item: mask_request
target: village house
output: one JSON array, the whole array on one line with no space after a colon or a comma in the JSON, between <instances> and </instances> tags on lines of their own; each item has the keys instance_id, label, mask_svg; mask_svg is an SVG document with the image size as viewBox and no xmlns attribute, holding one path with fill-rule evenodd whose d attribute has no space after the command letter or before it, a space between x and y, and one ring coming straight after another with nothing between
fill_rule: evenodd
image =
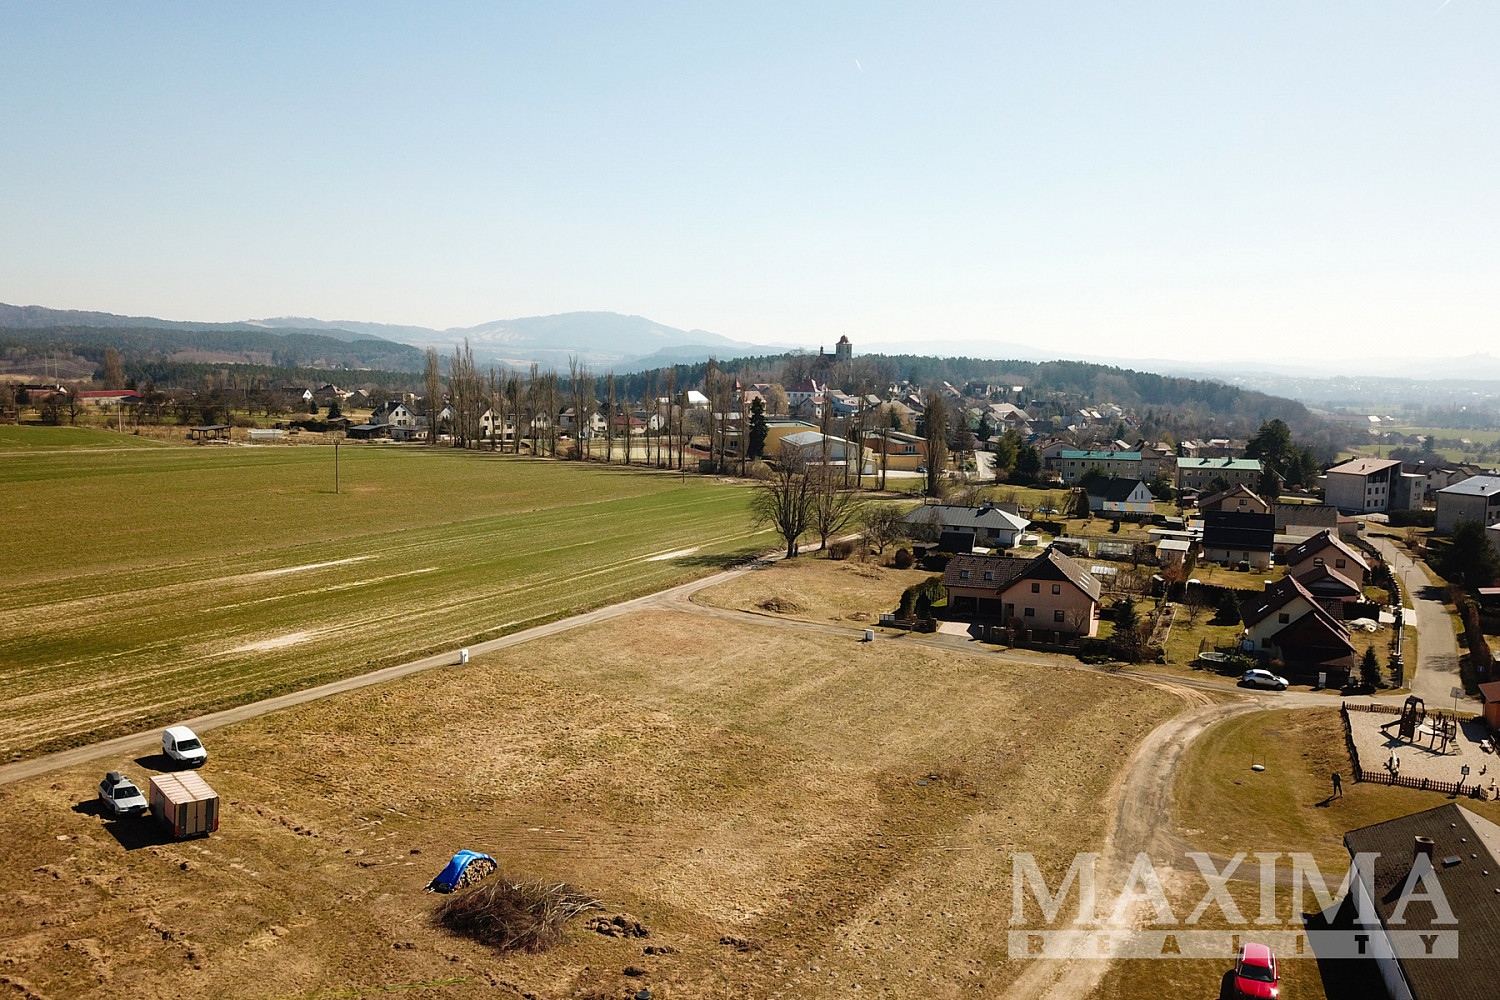
<instances>
[{"instance_id":1,"label":"village house","mask_svg":"<svg viewBox=\"0 0 1500 1000\"><path fill-rule=\"evenodd\" d=\"M955 555L945 568L944 583L948 596L948 618L991 626L1014 626L1064 637L1091 637L1097 634L1100 585L1087 569L1054 547L1050 547L1032 558L965 554Z\"/></svg>"},{"instance_id":2,"label":"village house","mask_svg":"<svg viewBox=\"0 0 1500 1000\"><path fill-rule=\"evenodd\" d=\"M1328 530L1339 532L1342 522L1337 507L1325 504L1275 502L1270 505L1270 511L1276 519L1277 533L1306 537ZM1360 522L1346 519L1354 529Z\"/></svg>"},{"instance_id":3,"label":"village house","mask_svg":"<svg viewBox=\"0 0 1500 1000\"><path fill-rule=\"evenodd\" d=\"M1437 505L1435 534L1448 535L1452 533L1457 523L1462 520L1474 520L1487 527L1500 522L1500 477L1480 475L1471 477L1439 490L1436 495Z\"/></svg>"},{"instance_id":4,"label":"village house","mask_svg":"<svg viewBox=\"0 0 1500 1000\"><path fill-rule=\"evenodd\" d=\"M1203 559L1224 565L1247 563L1253 570L1264 570L1272 565L1275 547L1274 518L1269 514L1233 511L1210 511L1204 513Z\"/></svg>"},{"instance_id":5,"label":"village house","mask_svg":"<svg viewBox=\"0 0 1500 1000\"><path fill-rule=\"evenodd\" d=\"M1014 510L988 503L979 507L942 504L925 504L914 509L901 518L904 524L914 527L924 527L937 537L944 535L968 535L969 539L963 547L965 552L976 547L1006 549L1016 546L1031 522Z\"/></svg>"},{"instance_id":6,"label":"village house","mask_svg":"<svg viewBox=\"0 0 1500 1000\"><path fill-rule=\"evenodd\" d=\"M1112 478L1103 480L1095 480L1087 487L1090 511L1109 518L1144 519L1151 517L1155 510L1155 499L1144 481L1119 478Z\"/></svg>"},{"instance_id":7,"label":"village house","mask_svg":"<svg viewBox=\"0 0 1500 1000\"><path fill-rule=\"evenodd\" d=\"M1323 674L1327 682L1342 684L1355 666L1355 651L1347 626L1319 603L1318 598L1294 577L1288 576L1266 587L1263 592L1245 600L1241 607L1245 643L1263 656L1281 660L1288 675L1308 678Z\"/></svg>"},{"instance_id":8,"label":"village house","mask_svg":"<svg viewBox=\"0 0 1500 1000\"><path fill-rule=\"evenodd\" d=\"M515 422L510 414L499 413L488 407L481 415L479 419L480 436L487 441L491 440L508 444L515 440L516 430Z\"/></svg>"},{"instance_id":9,"label":"village house","mask_svg":"<svg viewBox=\"0 0 1500 1000\"><path fill-rule=\"evenodd\" d=\"M1318 568L1326 566L1356 582L1362 584L1369 569L1367 562L1357 551L1340 540L1335 533L1326 530L1309 538L1287 552L1283 558L1288 574L1300 577Z\"/></svg>"},{"instance_id":10,"label":"village house","mask_svg":"<svg viewBox=\"0 0 1500 1000\"><path fill-rule=\"evenodd\" d=\"M1242 483L1198 501L1199 511L1236 511L1254 513L1271 513L1271 505L1247 486Z\"/></svg>"}]
</instances>

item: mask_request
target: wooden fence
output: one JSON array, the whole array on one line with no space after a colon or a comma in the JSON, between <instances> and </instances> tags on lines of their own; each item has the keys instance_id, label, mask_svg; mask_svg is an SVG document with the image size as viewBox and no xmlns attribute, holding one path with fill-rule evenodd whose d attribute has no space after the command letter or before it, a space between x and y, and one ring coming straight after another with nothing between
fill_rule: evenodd
<instances>
[{"instance_id":1,"label":"wooden fence","mask_svg":"<svg viewBox=\"0 0 1500 1000\"><path fill-rule=\"evenodd\" d=\"M1341 705L1341 715L1344 722L1346 744L1350 757L1354 780L1358 782L1382 784L1452 795L1463 795L1477 799L1483 797L1482 786L1398 774L1382 769L1366 771L1360 764L1357 749L1354 743L1348 713L1353 711L1400 716L1401 710L1392 706L1363 703L1350 704L1346 702ZM1461 721L1462 717L1450 711L1447 715Z\"/></svg>"}]
</instances>

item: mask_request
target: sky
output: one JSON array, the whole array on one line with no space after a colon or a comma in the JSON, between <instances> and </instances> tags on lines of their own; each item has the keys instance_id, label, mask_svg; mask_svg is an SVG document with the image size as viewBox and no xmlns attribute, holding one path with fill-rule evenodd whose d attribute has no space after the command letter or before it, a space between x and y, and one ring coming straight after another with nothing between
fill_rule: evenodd
<instances>
[{"instance_id":1,"label":"sky","mask_svg":"<svg viewBox=\"0 0 1500 1000\"><path fill-rule=\"evenodd\" d=\"M1195 359L1462 355L1500 345L1500 3L1363 1L1355 3L870 3L90 4L7 2L0 7L0 301L214 322L287 315L445 327L576 310L610 310L759 343L1002 342L1108 355Z\"/></svg>"}]
</instances>

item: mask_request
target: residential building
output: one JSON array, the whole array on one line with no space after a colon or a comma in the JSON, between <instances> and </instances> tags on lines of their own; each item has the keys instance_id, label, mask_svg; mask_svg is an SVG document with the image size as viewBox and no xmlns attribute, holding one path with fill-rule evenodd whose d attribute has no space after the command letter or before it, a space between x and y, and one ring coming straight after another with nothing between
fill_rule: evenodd
<instances>
[{"instance_id":1,"label":"residential building","mask_svg":"<svg viewBox=\"0 0 1500 1000\"><path fill-rule=\"evenodd\" d=\"M515 423L511 415L506 413L498 413L492 409L487 408L480 417L479 424L481 437L485 440L494 440L500 442L509 443L514 441L516 428Z\"/></svg>"},{"instance_id":2,"label":"residential building","mask_svg":"<svg viewBox=\"0 0 1500 1000\"><path fill-rule=\"evenodd\" d=\"M1289 576L1269 586L1261 593L1245 600L1241 607L1246 643L1263 657L1280 659L1288 676L1310 677L1322 674L1329 683L1343 683L1355 665L1355 652L1347 627L1318 602L1318 598L1294 577Z\"/></svg>"},{"instance_id":3,"label":"residential building","mask_svg":"<svg viewBox=\"0 0 1500 1000\"><path fill-rule=\"evenodd\" d=\"M1142 519L1151 517L1155 510L1155 499L1144 481L1112 478L1093 481L1088 488L1090 510L1105 517Z\"/></svg>"},{"instance_id":4,"label":"residential building","mask_svg":"<svg viewBox=\"0 0 1500 1000\"><path fill-rule=\"evenodd\" d=\"M1243 459L1223 457L1178 457L1176 461L1176 485L1178 489L1200 492L1211 488L1215 480L1223 480L1228 486L1245 485L1253 491L1259 489L1262 472L1261 462L1257 459Z\"/></svg>"},{"instance_id":5,"label":"residential building","mask_svg":"<svg viewBox=\"0 0 1500 1000\"><path fill-rule=\"evenodd\" d=\"M1205 560L1225 565L1247 562L1253 569L1264 570L1272 565L1275 547L1275 520L1271 514L1234 511L1210 511L1204 513L1203 556Z\"/></svg>"},{"instance_id":6,"label":"residential building","mask_svg":"<svg viewBox=\"0 0 1500 1000\"><path fill-rule=\"evenodd\" d=\"M404 402L386 402L373 411L367 423L374 426L384 426L414 430L419 426L419 415Z\"/></svg>"},{"instance_id":7,"label":"residential building","mask_svg":"<svg viewBox=\"0 0 1500 1000\"><path fill-rule=\"evenodd\" d=\"M1500 523L1500 476L1477 475L1460 481L1438 491L1436 495L1437 505L1435 533L1441 535L1450 535L1459 520L1475 520L1486 526Z\"/></svg>"},{"instance_id":8,"label":"residential building","mask_svg":"<svg viewBox=\"0 0 1500 1000\"><path fill-rule=\"evenodd\" d=\"M1184 565L1194 545L1189 539L1162 538L1158 542L1156 548L1157 557L1163 566Z\"/></svg>"},{"instance_id":9,"label":"residential building","mask_svg":"<svg viewBox=\"0 0 1500 1000\"><path fill-rule=\"evenodd\" d=\"M1338 530L1340 522L1338 508L1329 504L1277 503L1270 504L1270 510L1276 519L1276 529L1278 533L1304 537L1313 535L1325 530Z\"/></svg>"},{"instance_id":10,"label":"residential building","mask_svg":"<svg viewBox=\"0 0 1500 1000\"><path fill-rule=\"evenodd\" d=\"M1108 476L1136 480L1141 478L1141 456L1139 452L1062 449L1058 459L1058 468L1063 482L1071 484L1076 482L1091 469L1099 469Z\"/></svg>"},{"instance_id":11,"label":"residential building","mask_svg":"<svg viewBox=\"0 0 1500 1000\"><path fill-rule=\"evenodd\" d=\"M973 536L970 549L976 546L1003 549L1014 547L1031 522L1013 510L991 504L979 507L939 504L924 504L907 513L901 520L907 525L928 528L935 534L952 533L964 533Z\"/></svg>"},{"instance_id":12,"label":"residential building","mask_svg":"<svg viewBox=\"0 0 1500 1000\"><path fill-rule=\"evenodd\" d=\"M1093 636L1097 633L1100 584L1086 568L1051 545L1036 557L1024 558L993 555L956 555L948 564L943 578L948 595L948 617L989 625L1011 626L1075 637Z\"/></svg>"},{"instance_id":13,"label":"residential building","mask_svg":"<svg viewBox=\"0 0 1500 1000\"><path fill-rule=\"evenodd\" d=\"M1344 512L1352 514L1382 512L1420 507L1425 477L1402 473L1401 462L1396 460L1363 458L1350 460L1327 470L1324 480L1326 502Z\"/></svg>"},{"instance_id":14,"label":"residential building","mask_svg":"<svg viewBox=\"0 0 1500 1000\"><path fill-rule=\"evenodd\" d=\"M1252 513L1271 513L1271 505L1257 494L1247 485L1240 483L1228 489L1199 500L1198 505L1200 511L1221 511L1228 510Z\"/></svg>"},{"instance_id":15,"label":"residential building","mask_svg":"<svg viewBox=\"0 0 1500 1000\"><path fill-rule=\"evenodd\" d=\"M1148 482L1159 478L1175 480L1176 453L1174 449L1159 442L1150 442L1140 439L1131 449L1141 454L1140 477Z\"/></svg>"},{"instance_id":16,"label":"residential building","mask_svg":"<svg viewBox=\"0 0 1500 1000\"><path fill-rule=\"evenodd\" d=\"M1495 930L1500 927L1500 827L1454 801L1434 808L1350 831L1342 839L1351 857L1350 890L1330 921L1340 927L1352 924L1363 935L1357 944L1375 962L1388 996L1405 1000L1491 1000L1500 990L1500 941ZM1469 781L1478 786L1486 781L1474 774Z\"/></svg>"},{"instance_id":17,"label":"residential building","mask_svg":"<svg viewBox=\"0 0 1500 1000\"><path fill-rule=\"evenodd\" d=\"M822 398L826 391L826 385L820 385L815 379L809 379L794 383L785 389L789 407L794 409L810 398Z\"/></svg>"},{"instance_id":18,"label":"residential building","mask_svg":"<svg viewBox=\"0 0 1500 1000\"><path fill-rule=\"evenodd\" d=\"M1299 577L1317 568L1326 566L1361 584L1369 570L1367 562L1357 551L1338 538L1335 532L1326 530L1309 538L1286 553L1283 558L1288 574Z\"/></svg>"}]
</instances>

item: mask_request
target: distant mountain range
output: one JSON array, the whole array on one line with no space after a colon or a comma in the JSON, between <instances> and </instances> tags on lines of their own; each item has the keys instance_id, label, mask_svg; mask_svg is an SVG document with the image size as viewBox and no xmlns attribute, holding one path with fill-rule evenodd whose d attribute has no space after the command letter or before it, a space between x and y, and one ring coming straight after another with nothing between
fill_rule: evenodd
<instances>
[{"instance_id":1,"label":"distant mountain range","mask_svg":"<svg viewBox=\"0 0 1500 1000\"><path fill-rule=\"evenodd\" d=\"M574 355L593 368L636 369L676 363L696 363L713 356L724 358L786 350L735 340L703 330L681 330L641 317L608 312L574 312L555 315L498 320L469 327L439 329L347 321L324 321L293 316L249 321L264 328L335 329L423 346L436 346L444 355L467 339L478 361L520 366L535 361L546 367L564 368Z\"/></svg>"},{"instance_id":2,"label":"distant mountain range","mask_svg":"<svg viewBox=\"0 0 1500 1000\"><path fill-rule=\"evenodd\" d=\"M56 328L140 329L215 332L263 331L270 333L314 334L347 342L377 340L420 347L434 346L445 356L467 338L478 362L523 366L534 362L564 371L571 356L596 369L634 370L671 364L698 363L713 355L721 358L782 352L788 349L739 341L703 330L681 330L641 317L608 312L579 312L493 321L474 326L443 329L341 320L329 321L303 317L280 317L229 323L190 322L0 303L0 329L33 330Z\"/></svg>"}]
</instances>

